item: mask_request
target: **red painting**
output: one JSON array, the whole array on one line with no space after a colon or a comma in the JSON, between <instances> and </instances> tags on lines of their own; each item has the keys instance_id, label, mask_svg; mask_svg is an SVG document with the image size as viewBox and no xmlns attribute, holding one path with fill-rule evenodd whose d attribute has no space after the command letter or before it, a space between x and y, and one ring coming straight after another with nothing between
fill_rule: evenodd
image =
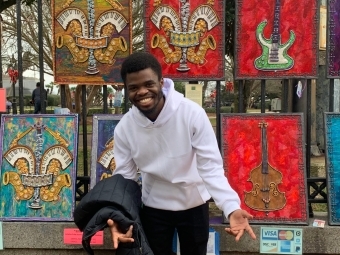
<instances>
[{"instance_id":1,"label":"red painting","mask_svg":"<svg viewBox=\"0 0 340 255\"><path fill-rule=\"evenodd\" d=\"M145 39L145 47L146 51L152 53L160 62L162 66L164 76L176 80L184 81L187 80L224 80L225 75L224 39L224 5L223 0L151 0L145 2L145 24L146 28Z\"/></svg>"},{"instance_id":2,"label":"red painting","mask_svg":"<svg viewBox=\"0 0 340 255\"><path fill-rule=\"evenodd\" d=\"M222 152L224 163L225 173L231 185L239 195L241 200L241 207L255 217L250 221L258 223L308 224L306 176L305 171L303 122L301 114L222 114Z\"/></svg>"},{"instance_id":3,"label":"red painting","mask_svg":"<svg viewBox=\"0 0 340 255\"><path fill-rule=\"evenodd\" d=\"M317 38L318 26L318 0L271 0L267 1L259 0L238 0L237 4L236 27L236 48L235 52L236 56L235 75L235 79L271 79L296 78L300 77L309 78L317 78L318 56L318 42Z\"/></svg>"}]
</instances>

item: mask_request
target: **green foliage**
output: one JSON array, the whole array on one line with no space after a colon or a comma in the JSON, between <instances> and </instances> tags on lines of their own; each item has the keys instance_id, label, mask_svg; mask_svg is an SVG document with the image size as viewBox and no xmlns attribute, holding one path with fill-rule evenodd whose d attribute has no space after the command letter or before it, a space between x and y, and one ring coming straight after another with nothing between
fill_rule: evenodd
<instances>
[{"instance_id":1,"label":"green foliage","mask_svg":"<svg viewBox=\"0 0 340 255\"><path fill-rule=\"evenodd\" d=\"M229 56L229 57L233 59L234 55L234 39L235 33L234 29L235 19L235 0L226 0L225 9L225 54Z\"/></svg>"},{"instance_id":2,"label":"green foliage","mask_svg":"<svg viewBox=\"0 0 340 255\"><path fill-rule=\"evenodd\" d=\"M34 107L30 107L32 108L24 108L24 114L33 114L34 112ZM54 109L46 109L46 114L54 114ZM19 110L18 111L19 113Z\"/></svg>"},{"instance_id":3,"label":"green foliage","mask_svg":"<svg viewBox=\"0 0 340 255\"><path fill-rule=\"evenodd\" d=\"M60 106L61 104L61 99L60 95L48 95L47 98L47 106Z\"/></svg>"},{"instance_id":4,"label":"green foliage","mask_svg":"<svg viewBox=\"0 0 340 255\"><path fill-rule=\"evenodd\" d=\"M94 115L95 114L103 114L104 112L103 108L90 108L87 115L90 116Z\"/></svg>"},{"instance_id":5,"label":"green foliage","mask_svg":"<svg viewBox=\"0 0 340 255\"><path fill-rule=\"evenodd\" d=\"M185 83L183 82L174 82L175 90L179 92L180 93L182 93L185 97Z\"/></svg>"},{"instance_id":6,"label":"green foliage","mask_svg":"<svg viewBox=\"0 0 340 255\"><path fill-rule=\"evenodd\" d=\"M229 106L222 106L220 109L220 113L232 113L233 111L233 107ZM210 107L209 108L205 108L205 112L208 113L216 113L216 108Z\"/></svg>"}]
</instances>

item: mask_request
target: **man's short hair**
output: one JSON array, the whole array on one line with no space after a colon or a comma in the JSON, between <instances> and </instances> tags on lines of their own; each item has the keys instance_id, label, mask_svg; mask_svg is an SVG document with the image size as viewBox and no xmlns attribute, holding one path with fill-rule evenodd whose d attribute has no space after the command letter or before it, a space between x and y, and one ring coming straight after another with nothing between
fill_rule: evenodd
<instances>
[{"instance_id":1,"label":"man's short hair","mask_svg":"<svg viewBox=\"0 0 340 255\"><path fill-rule=\"evenodd\" d=\"M144 52L136 52L127 57L122 64L121 71L121 76L125 85L126 81L126 78L127 74L137 72L145 69L150 68L155 72L158 77L159 81L162 77L162 70L161 66L159 62L152 54Z\"/></svg>"},{"instance_id":2,"label":"man's short hair","mask_svg":"<svg viewBox=\"0 0 340 255\"><path fill-rule=\"evenodd\" d=\"M37 82L36 85L38 87L40 87L40 82Z\"/></svg>"}]
</instances>

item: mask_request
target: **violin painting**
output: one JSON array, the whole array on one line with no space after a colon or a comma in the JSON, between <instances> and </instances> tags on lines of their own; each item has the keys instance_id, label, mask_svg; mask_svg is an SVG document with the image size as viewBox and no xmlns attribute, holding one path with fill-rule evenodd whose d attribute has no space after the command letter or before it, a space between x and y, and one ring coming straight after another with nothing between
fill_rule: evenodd
<instances>
[{"instance_id":1,"label":"violin painting","mask_svg":"<svg viewBox=\"0 0 340 255\"><path fill-rule=\"evenodd\" d=\"M306 167L304 158L306 154L305 150L303 118L303 114L297 113L225 113L221 115L221 146L225 175L228 179L230 186L239 194L242 208L254 216L250 223L269 224L292 224L305 225L309 223L308 216ZM226 217L224 223L229 223Z\"/></svg>"},{"instance_id":2,"label":"violin painting","mask_svg":"<svg viewBox=\"0 0 340 255\"><path fill-rule=\"evenodd\" d=\"M255 210L267 212L266 213L268 216L268 212L282 209L286 204L286 198L284 192L280 192L278 187L282 180L282 173L271 166L268 161L267 142L267 135L266 131L267 129L268 123L264 122L260 122L259 127L261 130L262 159L262 163L250 172L250 178L247 180L252 182L253 186L252 190L249 192L245 191L245 204L249 207Z\"/></svg>"}]
</instances>

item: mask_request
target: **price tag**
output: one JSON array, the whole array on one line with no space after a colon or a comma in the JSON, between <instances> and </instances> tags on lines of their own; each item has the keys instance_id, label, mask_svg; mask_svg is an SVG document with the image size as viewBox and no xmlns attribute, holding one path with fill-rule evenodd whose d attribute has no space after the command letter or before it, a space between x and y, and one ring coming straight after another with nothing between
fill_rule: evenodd
<instances>
[{"instance_id":1,"label":"price tag","mask_svg":"<svg viewBox=\"0 0 340 255\"><path fill-rule=\"evenodd\" d=\"M72 245L82 244L82 237L83 233L78 229L74 228L67 228L69 229L64 229L64 244L74 244ZM103 245L103 239L104 241L103 235L104 237L103 231L98 231L92 238L90 244L93 245Z\"/></svg>"},{"instance_id":2,"label":"price tag","mask_svg":"<svg viewBox=\"0 0 340 255\"><path fill-rule=\"evenodd\" d=\"M298 228L273 228L261 227L260 253L273 254L302 254L302 229Z\"/></svg>"},{"instance_id":3,"label":"price tag","mask_svg":"<svg viewBox=\"0 0 340 255\"><path fill-rule=\"evenodd\" d=\"M323 220L315 219L313 222L313 227L315 227L324 228L325 224L325 221Z\"/></svg>"}]
</instances>

